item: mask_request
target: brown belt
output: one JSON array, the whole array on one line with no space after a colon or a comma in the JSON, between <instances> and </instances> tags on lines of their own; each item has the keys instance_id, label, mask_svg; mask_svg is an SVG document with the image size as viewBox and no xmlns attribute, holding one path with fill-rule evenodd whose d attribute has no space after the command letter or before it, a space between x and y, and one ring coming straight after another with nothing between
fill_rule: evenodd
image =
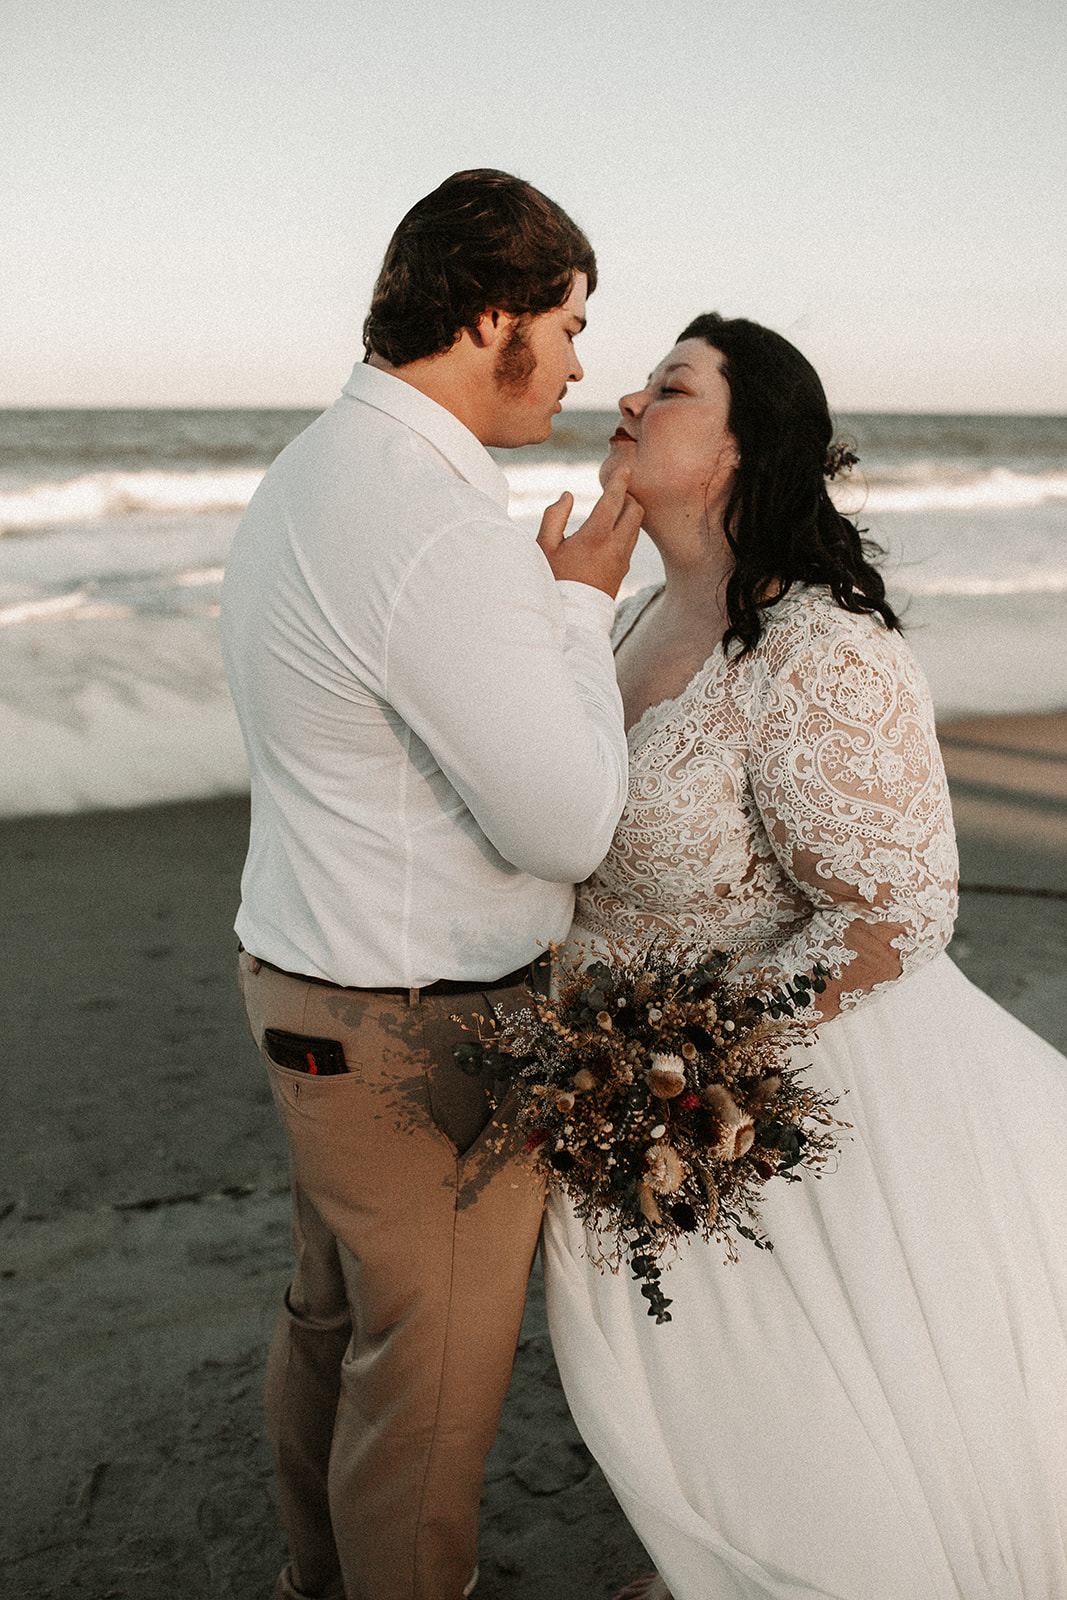
<instances>
[{"instance_id":1,"label":"brown belt","mask_svg":"<svg viewBox=\"0 0 1067 1600\"><path fill-rule=\"evenodd\" d=\"M520 985L530 977L531 963L527 963L512 972L494 980L459 980L441 979L420 988L396 987L366 987L337 985L318 977L289 971L248 952L239 943L239 950L250 955L253 973L264 967L283 976L296 980L346 992L385 995L405 998L409 1004L417 1004L420 998L441 995L465 995L489 992Z\"/></svg>"}]
</instances>

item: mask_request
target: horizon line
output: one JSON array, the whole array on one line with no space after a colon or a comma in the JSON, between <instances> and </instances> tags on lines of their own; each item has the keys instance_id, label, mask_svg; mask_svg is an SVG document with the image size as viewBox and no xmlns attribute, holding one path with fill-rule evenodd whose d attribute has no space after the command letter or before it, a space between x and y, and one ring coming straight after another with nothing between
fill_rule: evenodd
<instances>
[{"instance_id":1,"label":"horizon line","mask_svg":"<svg viewBox=\"0 0 1067 1600\"><path fill-rule=\"evenodd\" d=\"M261 412L265 413L322 412L335 403L336 397L323 403L253 404L165 403L129 404L70 403L64 404L9 404L0 402L0 414L71 413L99 412L104 413L218 413ZM1006 410L980 407L966 409L855 405L830 406L831 415L882 416L978 417L996 418L1019 417L1055 419L1067 417L1067 407L1060 410L1011 408ZM556 420L556 426L562 425L568 416L604 414L615 414L617 404L600 406L568 406Z\"/></svg>"}]
</instances>

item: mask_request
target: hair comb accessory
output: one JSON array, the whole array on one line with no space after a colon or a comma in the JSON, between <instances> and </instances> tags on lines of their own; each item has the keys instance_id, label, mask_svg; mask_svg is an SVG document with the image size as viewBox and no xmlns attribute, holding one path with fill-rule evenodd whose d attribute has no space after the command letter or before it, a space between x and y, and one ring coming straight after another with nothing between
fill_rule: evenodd
<instances>
[{"instance_id":1,"label":"hair comb accessory","mask_svg":"<svg viewBox=\"0 0 1067 1600\"><path fill-rule=\"evenodd\" d=\"M827 478L832 480L840 474L849 472L854 465L858 463L859 457L845 445L839 442L831 444L828 450L824 466L824 474Z\"/></svg>"}]
</instances>

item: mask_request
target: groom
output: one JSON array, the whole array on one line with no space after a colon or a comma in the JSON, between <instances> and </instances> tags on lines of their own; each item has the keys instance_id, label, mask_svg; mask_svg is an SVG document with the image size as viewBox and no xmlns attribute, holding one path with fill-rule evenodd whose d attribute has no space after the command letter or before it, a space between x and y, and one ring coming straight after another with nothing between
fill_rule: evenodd
<instances>
[{"instance_id":1,"label":"groom","mask_svg":"<svg viewBox=\"0 0 1067 1600\"><path fill-rule=\"evenodd\" d=\"M543 1198L490 1115L490 1082L460 1073L451 1053L479 1017L522 1006L530 961L569 929L573 888L605 855L626 794L626 749L609 639L615 595L637 536L640 511L617 481L572 538L564 538L570 496L548 509L536 545L507 519L508 484L485 448L546 440L567 385L583 375L573 348L597 274L586 237L550 199L504 172L458 172L410 210L390 242L363 332L367 353L334 405L278 457L252 500L234 541L224 588L222 639L251 769L252 825L238 920L242 996L253 1037L265 1060L291 1156L295 1268L268 1360L267 1412L292 1560L277 1581L276 1600L458 1600L474 1588L481 1475L508 1382Z\"/></svg>"}]
</instances>

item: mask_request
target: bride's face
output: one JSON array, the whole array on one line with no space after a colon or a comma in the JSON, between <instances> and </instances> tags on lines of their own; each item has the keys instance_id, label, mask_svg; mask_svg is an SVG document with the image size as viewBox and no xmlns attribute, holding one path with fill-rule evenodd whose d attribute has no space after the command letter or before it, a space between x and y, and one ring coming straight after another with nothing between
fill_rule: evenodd
<instances>
[{"instance_id":1,"label":"bride's face","mask_svg":"<svg viewBox=\"0 0 1067 1600\"><path fill-rule=\"evenodd\" d=\"M652 373L645 388L620 398L621 422L610 442L610 453L599 472L604 486L622 465L630 468L628 491L645 509L645 525L651 532L662 517L673 513L720 518L728 498L738 461L737 445L728 427L730 390L722 371L722 354L698 337L681 341Z\"/></svg>"}]
</instances>

